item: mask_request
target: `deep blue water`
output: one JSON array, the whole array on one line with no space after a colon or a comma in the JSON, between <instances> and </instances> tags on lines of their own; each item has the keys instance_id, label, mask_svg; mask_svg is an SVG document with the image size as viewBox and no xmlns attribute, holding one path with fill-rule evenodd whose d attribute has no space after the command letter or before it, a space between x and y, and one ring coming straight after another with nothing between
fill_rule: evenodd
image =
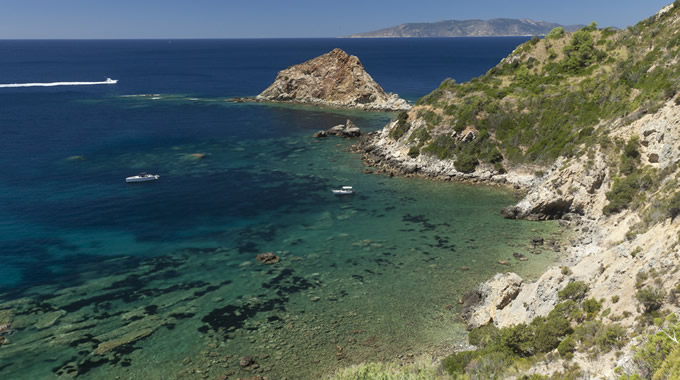
<instances>
[{"instance_id":1,"label":"deep blue water","mask_svg":"<svg viewBox=\"0 0 680 380\"><path fill-rule=\"evenodd\" d=\"M386 89L413 101L435 88L447 76L463 82L485 72L526 38L459 38L453 39L340 39L72 41L0 41L0 83L20 83L70 81L99 81L108 76L119 80L118 85L69 87L0 89L0 217L0 243L10 274L0 281L5 284L50 278L48 270L36 267L48 241L59 240L60 233L100 228L135 232L138 240L180 239L177 234L199 220L227 214L237 219L261 214L278 207L295 207L302 195L283 192L274 193L259 186L263 176L235 171L216 173L181 172L182 177L163 176L163 184L152 184L147 188L121 187L121 179L140 170L167 172L171 163L157 162L136 168L134 158L115 161L125 154L143 154L175 145L198 145L221 140L245 142L255 139L301 136L343 122L347 115L277 107L222 104L223 97L256 95L274 79L278 71L339 47L360 58L368 72ZM368 116L357 115L364 129L378 129L391 117L388 113ZM121 95L160 94L180 97L175 101L150 102ZM85 156L84 162L65 162L70 156ZM193 97L215 101L198 102L186 100Z\"/></svg>"},{"instance_id":2,"label":"deep blue water","mask_svg":"<svg viewBox=\"0 0 680 380\"><path fill-rule=\"evenodd\" d=\"M141 378L185 379L221 376L228 369L243 377L252 375L239 367L238 356L253 355L270 378L316 379L337 367L369 360L392 360L399 355L458 344L464 331L452 306L463 292L501 270L534 275L554 260L554 253L534 254L527 263L512 259L512 251L524 251L531 236L553 234L552 225L502 219L497 210L517 200L512 195L496 189L367 174L358 154L350 152L352 141L336 138L312 139L313 132L352 120L365 132L380 129L396 114L275 105L229 103L227 97L257 95L273 81L278 71L339 47L359 57L371 76L386 89L414 102L449 76L461 82L486 72L527 38L466 38L458 39L344 39L116 41L0 41L0 84L118 79L118 85L0 89L0 325L10 325L11 334L0 332L0 378L42 379L61 376L96 379ZM134 185L125 184L124 178L142 171L160 174L160 181ZM274 251L282 260L272 266L257 263L256 254ZM345 184L358 189L354 197L336 197L329 191ZM336 343L345 346L343 361L336 360ZM510 268L498 263L499 259L512 261Z\"/></svg>"}]
</instances>

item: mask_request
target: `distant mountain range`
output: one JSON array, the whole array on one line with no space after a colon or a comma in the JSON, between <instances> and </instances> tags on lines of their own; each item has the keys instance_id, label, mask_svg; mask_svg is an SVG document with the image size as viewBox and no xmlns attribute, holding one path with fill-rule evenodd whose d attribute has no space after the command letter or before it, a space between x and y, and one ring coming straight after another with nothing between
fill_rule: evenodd
<instances>
[{"instance_id":1,"label":"distant mountain range","mask_svg":"<svg viewBox=\"0 0 680 380\"><path fill-rule=\"evenodd\" d=\"M566 26L555 23L522 19L497 18L489 20L451 20L428 23L409 23L365 33L354 34L346 37L354 38L417 37L458 37L481 36L485 37L498 36L521 36L544 35L554 28L562 26L567 31L575 31L585 26L583 25L574 25Z\"/></svg>"}]
</instances>

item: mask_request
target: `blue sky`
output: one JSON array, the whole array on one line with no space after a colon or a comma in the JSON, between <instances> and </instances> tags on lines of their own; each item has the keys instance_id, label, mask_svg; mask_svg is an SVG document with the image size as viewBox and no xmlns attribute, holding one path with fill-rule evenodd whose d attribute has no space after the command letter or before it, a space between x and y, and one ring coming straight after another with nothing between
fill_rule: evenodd
<instances>
[{"instance_id":1,"label":"blue sky","mask_svg":"<svg viewBox=\"0 0 680 380\"><path fill-rule=\"evenodd\" d=\"M427 22L453 19L526 18L568 24L586 24L594 20L601 26L625 27L652 15L672 0L478 0L331 0L160 0L1 0L0 5L0 39L31 38L258 38L281 37L333 37L369 31L408 22Z\"/></svg>"}]
</instances>

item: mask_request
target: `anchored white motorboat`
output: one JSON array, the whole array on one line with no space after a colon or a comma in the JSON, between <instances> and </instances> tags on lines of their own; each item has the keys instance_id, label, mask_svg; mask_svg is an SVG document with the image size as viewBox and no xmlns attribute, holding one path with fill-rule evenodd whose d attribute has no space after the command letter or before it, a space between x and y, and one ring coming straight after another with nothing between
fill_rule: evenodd
<instances>
[{"instance_id":1,"label":"anchored white motorboat","mask_svg":"<svg viewBox=\"0 0 680 380\"><path fill-rule=\"evenodd\" d=\"M332 193L336 195L350 195L354 193L352 186L344 186L340 189L332 189Z\"/></svg>"},{"instance_id":2,"label":"anchored white motorboat","mask_svg":"<svg viewBox=\"0 0 680 380\"><path fill-rule=\"evenodd\" d=\"M156 174L141 173L135 176L131 176L126 178L126 182L129 183L143 182L150 181L158 180L160 176Z\"/></svg>"}]
</instances>

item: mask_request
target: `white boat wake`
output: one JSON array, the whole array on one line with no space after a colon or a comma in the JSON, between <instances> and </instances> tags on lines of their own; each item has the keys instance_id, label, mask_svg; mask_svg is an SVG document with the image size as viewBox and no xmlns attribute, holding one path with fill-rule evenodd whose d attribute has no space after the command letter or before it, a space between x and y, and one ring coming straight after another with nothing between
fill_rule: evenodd
<instances>
[{"instance_id":1,"label":"white boat wake","mask_svg":"<svg viewBox=\"0 0 680 380\"><path fill-rule=\"evenodd\" d=\"M26 83L4 84L0 84L0 88L8 88L31 87L43 87L66 86L72 86L95 85L102 85L115 84L119 81L109 78L104 81L94 82L62 82L40 83Z\"/></svg>"}]
</instances>

